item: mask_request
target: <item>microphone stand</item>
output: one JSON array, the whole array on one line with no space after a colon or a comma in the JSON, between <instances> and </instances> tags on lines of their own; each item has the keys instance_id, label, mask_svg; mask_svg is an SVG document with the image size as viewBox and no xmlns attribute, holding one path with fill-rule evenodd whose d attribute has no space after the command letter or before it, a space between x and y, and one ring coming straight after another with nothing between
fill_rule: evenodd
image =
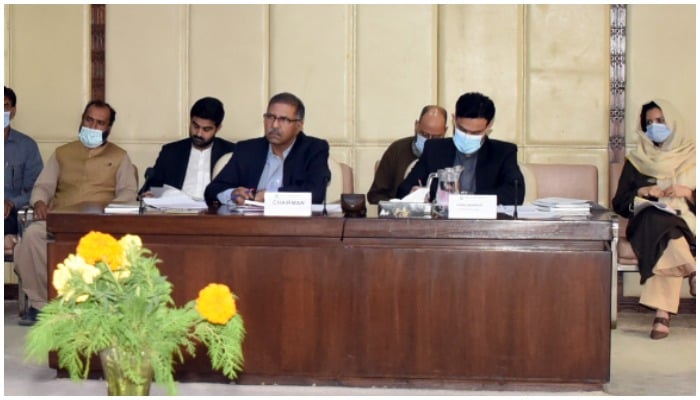
<instances>
[{"instance_id":1,"label":"microphone stand","mask_svg":"<svg viewBox=\"0 0 700 400\"><path fill-rule=\"evenodd\" d=\"M323 205L322 216L326 216L328 215L326 207L327 187L329 183L329 179L328 177L324 177L324 188Z\"/></svg>"},{"instance_id":2,"label":"microphone stand","mask_svg":"<svg viewBox=\"0 0 700 400\"><path fill-rule=\"evenodd\" d=\"M518 179L515 179L514 183L515 185L515 193L514 204L513 219L518 219L517 209L518 197Z\"/></svg>"}]
</instances>

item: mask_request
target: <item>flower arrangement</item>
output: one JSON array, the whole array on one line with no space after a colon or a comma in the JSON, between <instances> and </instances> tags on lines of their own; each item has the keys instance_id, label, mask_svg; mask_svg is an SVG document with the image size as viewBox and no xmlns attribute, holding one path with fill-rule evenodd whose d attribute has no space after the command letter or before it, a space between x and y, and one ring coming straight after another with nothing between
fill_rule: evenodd
<instances>
[{"instance_id":1,"label":"flower arrangement","mask_svg":"<svg viewBox=\"0 0 700 400\"><path fill-rule=\"evenodd\" d=\"M36 323L29 331L26 346L27 358L41 360L51 351L58 351L59 366L68 370L70 377L75 380L86 378L90 368L90 360L93 355L101 354L103 367L107 376L106 362L120 364L122 377L141 385L150 385L151 376L142 374L143 366L148 366L155 382L166 386L169 394L175 394L177 389L173 377L173 360L175 356L183 363L183 349L194 357L197 342L207 346L212 367L231 379L235 378L243 363L242 344L245 333L242 317L237 313L235 297L226 285L213 283L202 289L197 299L179 308L175 306L171 296L172 286L156 266L160 261L151 251L143 247L140 236L126 235L118 240L108 234L93 231L82 237L74 254L69 255L54 271L52 283L59 295L41 310ZM108 390L112 395L112 388L108 378ZM107 350L113 355L106 358Z\"/></svg>"}]
</instances>

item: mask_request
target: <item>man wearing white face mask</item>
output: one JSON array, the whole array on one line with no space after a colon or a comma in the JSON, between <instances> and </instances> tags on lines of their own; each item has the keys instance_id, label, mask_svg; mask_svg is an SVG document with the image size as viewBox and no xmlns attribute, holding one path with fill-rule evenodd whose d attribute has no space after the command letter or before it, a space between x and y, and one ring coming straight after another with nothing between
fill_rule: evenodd
<instances>
[{"instance_id":1,"label":"man wearing white face mask","mask_svg":"<svg viewBox=\"0 0 700 400\"><path fill-rule=\"evenodd\" d=\"M447 113L445 109L436 105L426 105L422 110L418 120L414 124L415 135L400 139L392 143L384 153L375 172L374 180L367 194L368 203L376 204L380 201L395 198L398 186L406 176L410 167L414 164L423 152L425 142L429 139L443 138L447 129Z\"/></svg>"},{"instance_id":2,"label":"man wearing white face mask","mask_svg":"<svg viewBox=\"0 0 700 400\"><path fill-rule=\"evenodd\" d=\"M121 202L136 201L137 184L134 167L125 150L114 144L107 141L116 113L110 105L100 100L92 100L86 107L83 113L77 140L58 147L49 159L37 180L32 192L30 202L34 209L34 219L39 220L28 226L15 252L15 264L23 284L23 291L29 297L30 310L19 325L33 325L39 310L47 303L47 237L45 220L48 212L73 207L82 203L89 203L105 205L111 202Z\"/></svg>"},{"instance_id":3,"label":"man wearing white face mask","mask_svg":"<svg viewBox=\"0 0 700 400\"><path fill-rule=\"evenodd\" d=\"M17 211L29 203L30 194L36 180L43 166L43 162L36 142L30 137L12 128L10 123L16 112L16 104L17 100L15 92L10 88L4 86L4 174L4 216L5 254L12 254L18 232Z\"/></svg>"},{"instance_id":4,"label":"man wearing white face mask","mask_svg":"<svg viewBox=\"0 0 700 400\"><path fill-rule=\"evenodd\" d=\"M420 183L426 183L429 174L443 168L459 165L463 167L460 179L460 191L475 194L495 194L499 204L511 205L515 203L523 204L525 190L523 176L517 163L517 145L488 138L495 114L495 106L491 99L480 93L473 92L464 94L458 99L453 116L454 133L452 138L427 141L423 153L415 166L399 187L397 195L402 197L415 190ZM434 199L437 183L436 181L430 191L430 199Z\"/></svg>"}]
</instances>

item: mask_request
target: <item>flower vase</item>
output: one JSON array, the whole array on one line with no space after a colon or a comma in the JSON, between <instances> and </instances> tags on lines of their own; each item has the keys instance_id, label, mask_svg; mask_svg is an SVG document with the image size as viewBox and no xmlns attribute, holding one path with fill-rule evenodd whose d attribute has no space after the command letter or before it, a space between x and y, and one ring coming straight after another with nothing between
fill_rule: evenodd
<instances>
[{"instance_id":1,"label":"flower vase","mask_svg":"<svg viewBox=\"0 0 700 400\"><path fill-rule=\"evenodd\" d=\"M100 357L104 376L107 382L107 391L109 396L145 396L149 395L151 382L153 378L153 369L144 351L137 354L124 351L118 348L113 347L105 349L100 352Z\"/></svg>"}]
</instances>

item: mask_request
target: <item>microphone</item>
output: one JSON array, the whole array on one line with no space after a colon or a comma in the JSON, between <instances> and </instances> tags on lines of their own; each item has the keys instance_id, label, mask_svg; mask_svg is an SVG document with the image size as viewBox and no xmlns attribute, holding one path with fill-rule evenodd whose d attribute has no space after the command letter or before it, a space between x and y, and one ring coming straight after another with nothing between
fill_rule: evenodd
<instances>
[{"instance_id":1,"label":"microphone","mask_svg":"<svg viewBox=\"0 0 700 400\"><path fill-rule=\"evenodd\" d=\"M327 194L327 188L329 184L330 180L330 177L326 176L324 176L323 181L324 183L323 188L324 186L323 205L322 216L327 216L326 200Z\"/></svg>"},{"instance_id":2,"label":"microphone","mask_svg":"<svg viewBox=\"0 0 700 400\"><path fill-rule=\"evenodd\" d=\"M150 188L149 181L153 178L154 172L154 171L153 167L147 167L144 173L144 176L145 180L143 185L138 192L138 199L142 198L142 194L149 188Z\"/></svg>"},{"instance_id":3,"label":"microphone","mask_svg":"<svg viewBox=\"0 0 700 400\"><path fill-rule=\"evenodd\" d=\"M517 209L518 197L518 184L519 180L516 178L514 181L515 188L514 207L513 215L513 219L518 219Z\"/></svg>"}]
</instances>

